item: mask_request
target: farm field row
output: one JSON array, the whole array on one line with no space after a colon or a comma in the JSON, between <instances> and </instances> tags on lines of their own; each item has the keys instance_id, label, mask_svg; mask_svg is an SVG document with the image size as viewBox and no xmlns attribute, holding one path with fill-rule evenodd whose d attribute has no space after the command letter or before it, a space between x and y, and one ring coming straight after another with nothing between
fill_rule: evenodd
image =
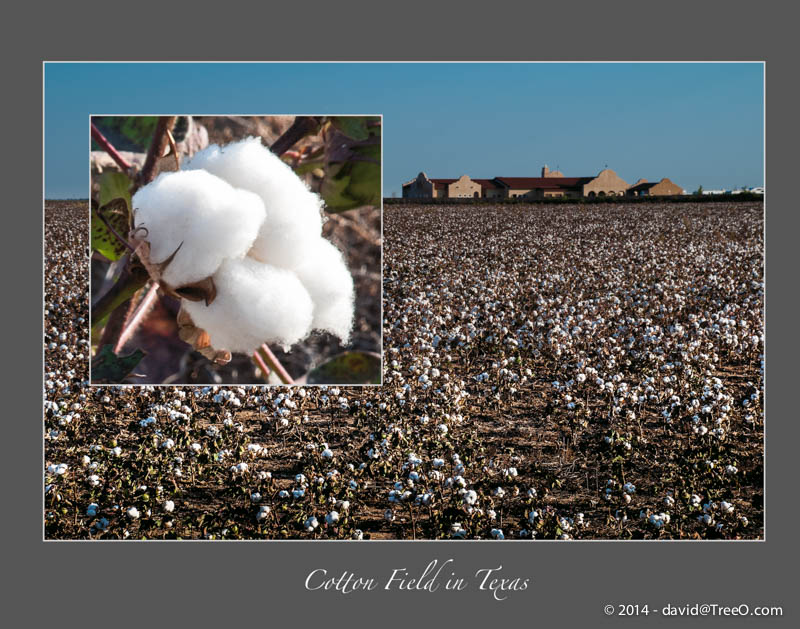
<instances>
[{"instance_id":1,"label":"farm field row","mask_svg":"<svg viewBox=\"0 0 800 629\"><path fill-rule=\"evenodd\" d=\"M511 206L444 206L386 205L383 216L383 385L379 387L89 387L87 209L81 204L49 203L45 216L44 530L46 539L702 539L759 539L763 537L763 207L761 203Z\"/></svg>"}]
</instances>

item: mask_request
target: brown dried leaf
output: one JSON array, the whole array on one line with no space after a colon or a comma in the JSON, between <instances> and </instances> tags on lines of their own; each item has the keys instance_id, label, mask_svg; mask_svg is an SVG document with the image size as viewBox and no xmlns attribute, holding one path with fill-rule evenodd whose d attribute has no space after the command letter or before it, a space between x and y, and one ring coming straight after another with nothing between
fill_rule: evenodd
<instances>
[{"instance_id":1,"label":"brown dried leaf","mask_svg":"<svg viewBox=\"0 0 800 629\"><path fill-rule=\"evenodd\" d=\"M215 350L209 346L208 347L196 350L202 355L217 364L224 365L231 361L231 353L226 350Z\"/></svg>"},{"instance_id":2,"label":"brown dried leaf","mask_svg":"<svg viewBox=\"0 0 800 629\"><path fill-rule=\"evenodd\" d=\"M169 295L178 299L186 299L192 301L204 301L207 307L216 299L216 288L212 277L208 277L200 281L175 288L163 282L162 277L164 270L170 263L181 248L183 243L165 260L160 263L154 263L150 261L150 244L146 241L137 239L135 232L131 232L130 238L136 254L152 279L159 284L163 291Z\"/></svg>"},{"instance_id":3,"label":"brown dried leaf","mask_svg":"<svg viewBox=\"0 0 800 629\"><path fill-rule=\"evenodd\" d=\"M186 325L194 325L190 315L182 307L178 313L176 320L179 326Z\"/></svg>"},{"instance_id":4,"label":"brown dried leaf","mask_svg":"<svg viewBox=\"0 0 800 629\"><path fill-rule=\"evenodd\" d=\"M192 301L204 301L206 306L209 306L214 300L216 296L216 288L212 277L208 277L203 280L174 289L174 293L179 297Z\"/></svg>"},{"instance_id":5,"label":"brown dried leaf","mask_svg":"<svg viewBox=\"0 0 800 629\"><path fill-rule=\"evenodd\" d=\"M167 259L159 263L153 263L150 259L150 246L148 242L143 240L137 240L135 234L137 230L130 235L132 243L135 247L135 252L153 280L162 285L161 278L164 270L171 262L182 246L183 241L178 247Z\"/></svg>"}]
</instances>

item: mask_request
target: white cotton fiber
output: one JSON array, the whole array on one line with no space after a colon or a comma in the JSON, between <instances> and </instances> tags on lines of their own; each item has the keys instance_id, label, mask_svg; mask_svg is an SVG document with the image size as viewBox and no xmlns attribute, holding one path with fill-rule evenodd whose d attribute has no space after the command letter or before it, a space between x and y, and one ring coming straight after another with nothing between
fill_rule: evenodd
<instances>
[{"instance_id":1,"label":"white cotton fiber","mask_svg":"<svg viewBox=\"0 0 800 629\"><path fill-rule=\"evenodd\" d=\"M263 343L275 342L287 347L306 337L311 330L312 318L312 301L307 291L293 272L261 263L251 258L225 260L213 277L216 289L216 299L207 307L204 302L182 301L182 306L192 318L194 324L208 333L213 347L219 350L225 349L234 352L251 353Z\"/></svg>"},{"instance_id":2,"label":"white cotton fiber","mask_svg":"<svg viewBox=\"0 0 800 629\"><path fill-rule=\"evenodd\" d=\"M185 169L203 169L227 181L233 186L254 192L261 197L267 212L267 216L249 255L265 263L286 268L292 267L302 262L304 250L310 242L321 235L321 199L306 186L290 167L263 145L259 138L251 137L239 142L228 144L222 148L213 144L195 155L183 165Z\"/></svg>"},{"instance_id":3,"label":"white cotton fiber","mask_svg":"<svg viewBox=\"0 0 800 629\"><path fill-rule=\"evenodd\" d=\"M266 215L263 203L255 193L233 187L227 182L203 170L164 173L138 191L132 198L135 227L146 227L147 235L142 237L150 243L150 260L154 263L163 262L180 247L177 253L163 272L163 281L175 288L204 279L215 273L224 259L244 257L255 240Z\"/></svg>"},{"instance_id":4,"label":"white cotton fiber","mask_svg":"<svg viewBox=\"0 0 800 629\"><path fill-rule=\"evenodd\" d=\"M304 262L296 267L295 271L310 295L314 305L312 328L318 330L325 330L339 337L344 345L348 343L353 321L354 293L353 279L346 265L342 254L331 242L320 237L307 252Z\"/></svg>"},{"instance_id":5,"label":"white cotton fiber","mask_svg":"<svg viewBox=\"0 0 800 629\"><path fill-rule=\"evenodd\" d=\"M322 236L321 199L283 162L262 145L260 138L251 138L222 147L211 145L184 164L184 171L163 174L133 196L134 225L148 231L137 235L150 244L150 261L156 265L176 254L163 270L161 280L176 289L212 276L216 293L209 306L203 301L182 300L182 306L197 328L207 331L214 350L251 353L264 343L278 343L287 349L314 330L328 331L348 343L353 323L354 284L341 252Z\"/></svg>"}]
</instances>

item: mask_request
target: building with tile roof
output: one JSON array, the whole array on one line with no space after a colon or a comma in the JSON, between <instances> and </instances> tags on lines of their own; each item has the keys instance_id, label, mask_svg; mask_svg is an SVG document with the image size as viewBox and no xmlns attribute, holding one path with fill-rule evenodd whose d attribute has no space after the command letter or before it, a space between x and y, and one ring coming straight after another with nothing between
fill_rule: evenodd
<instances>
[{"instance_id":1,"label":"building with tile roof","mask_svg":"<svg viewBox=\"0 0 800 629\"><path fill-rule=\"evenodd\" d=\"M534 199L561 198L590 198L604 196L624 196L630 186L610 169L604 169L597 176L581 177L564 177L560 171L550 171L548 167L543 166L540 177L497 177L490 179L472 179L466 174L457 179L428 178L423 171L414 179L403 184L403 198L509 198Z\"/></svg>"},{"instance_id":2,"label":"building with tile roof","mask_svg":"<svg viewBox=\"0 0 800 629\"><path fill-rule=\"evenodd\" d=\"M669 178L663 178L658 182L649 182L643 179L638 180L634 185L629 188L627 192L628 196L668 196L681 195L685 192L681 187L675 184Z\"/></svg>"}]
</instances>

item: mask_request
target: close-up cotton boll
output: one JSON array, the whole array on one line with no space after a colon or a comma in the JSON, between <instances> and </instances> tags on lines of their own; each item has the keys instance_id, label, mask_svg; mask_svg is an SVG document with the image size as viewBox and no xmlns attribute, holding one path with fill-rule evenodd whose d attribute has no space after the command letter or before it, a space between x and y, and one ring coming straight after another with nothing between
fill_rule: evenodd
<instances>
[{"instance_id":1,"label":"close-up cotton boll","mask_svg":"<svg viewBox=\"0 0 800 629\"><path fill-rule=\"evenodd\" d=\"M234 352L253 353L261 344L274 342L288 347L307 336L311 329L313 304L309 294L295 274L290 271L261 263L251 258L237 260L227 259L213 276L217 297L207 306L204 302L183 300L182 307L191 317L195 325L208 333L213 347Z\"/></svg>"},{"instance_id":2,"label":"close-up cotton boll","mask_svg":"<svg viewBox=\"0 0 800 629\"><path fill-rule=\"evenodd\" d=\"M145 228L136 235L150 244L150 262L157 264L165 262L174 254L162 274L163 281L174 288L201 281L214 274L224 259L244 257L252 246L265 219L266 214L262 200L254 193L233 187L223 180L205 171L196 170L164 173L138 191L132 198L135 229Z\"/></svg>"},{"instance_id":3,"label":"close-up cotton boll","mask_svg":"<svg viewBox=\"0 0 800 629\"><path fill-rule=\"evenodd\" d=\"M322 238L318 238L308 252L307 256L302 263L294 269L297 275L309 293L314 303L312 329L327 331L339 337L343 344L347 344L352 329L354 292L353 281L342 254L333 244Z\"/></svg>"},{"instance_id":4,"label":"close-up cotton boll","mask_svg":"<svg viewBox=\"0 0 800 629\"><path fill-rule=\"evenodd\" d=\"M93 343L76 346L76 331L54 318L44 346L70 362L91 350L92 383L197 384L229 382L262 384L345 381L356 385L380 382L380 272L382 245L380 190L380 119L376 117L287 116L230 117L226 116L191 117L205 133L201 141L183 142L186 120L179 118L104 117L93 121L92 140L107 160L92 171L91 246ZM114 148L129 129L145 123L142 163L127 168L114 161ZM46 438L62 439L68 419L62 414ZM352 406L350 398L336 396L331 403L344 412ZM116 298L119 288L132 291L130 299L121 305ZM180 405L169 413L187 415L192 407ZM55 377L49 377L47 390L63 387ZM53 282L59 290L66 284L63 272ZM115 134L106 135L96 126L102 122ZM191 449L194 458L208 451L199 441L201 452ZM113 356L129 358L118 368ZM224 403L234 407L245 403L238 399ZM362 145L370 147L369 155L360 153ZM127 188L117 185L125 176Z\"/></svg>"},{"instance_id":5,"label":"close-up cotton boll","mask_svg":"<svg viewBox=\"0 0 800 629\"><path fill-rule=\"evenodd\" d=\"M314 194L286 163L264 146L259 138L251 137L239 142L229 144L223 147L212 145L194 155L184 166L185 170L202 169L223 179L235 187L254 192L261 198L267 211L267 220L263 223L249 255L265 263L287 268L301 264L305 258L307 249L321 234L322 219L321 214L322 201L318 195Z\"/></svg>"},{"instance_id":6,"label":"close-up cotton boll","mask_svg":"<svg viewBox=\"0 0 800 629\"><path fill-rule=\"evenodd\" d=\"M137 192L133 199L136 236L150 244L149 263L165 263L159 279L169 287L178 288L212 278L214 295L200 301L182 300L183 308L196 327L206 332L214 349L250 353L264 343L277 342L287 349L314 330L331 332L347 345L353 323L354 291L353 280L340 251L321 236L321 199L283 162L257 139L252 137L223 147L212 145L192 157L179 172L165 173Z\"/></svg>"}]
</instances>

